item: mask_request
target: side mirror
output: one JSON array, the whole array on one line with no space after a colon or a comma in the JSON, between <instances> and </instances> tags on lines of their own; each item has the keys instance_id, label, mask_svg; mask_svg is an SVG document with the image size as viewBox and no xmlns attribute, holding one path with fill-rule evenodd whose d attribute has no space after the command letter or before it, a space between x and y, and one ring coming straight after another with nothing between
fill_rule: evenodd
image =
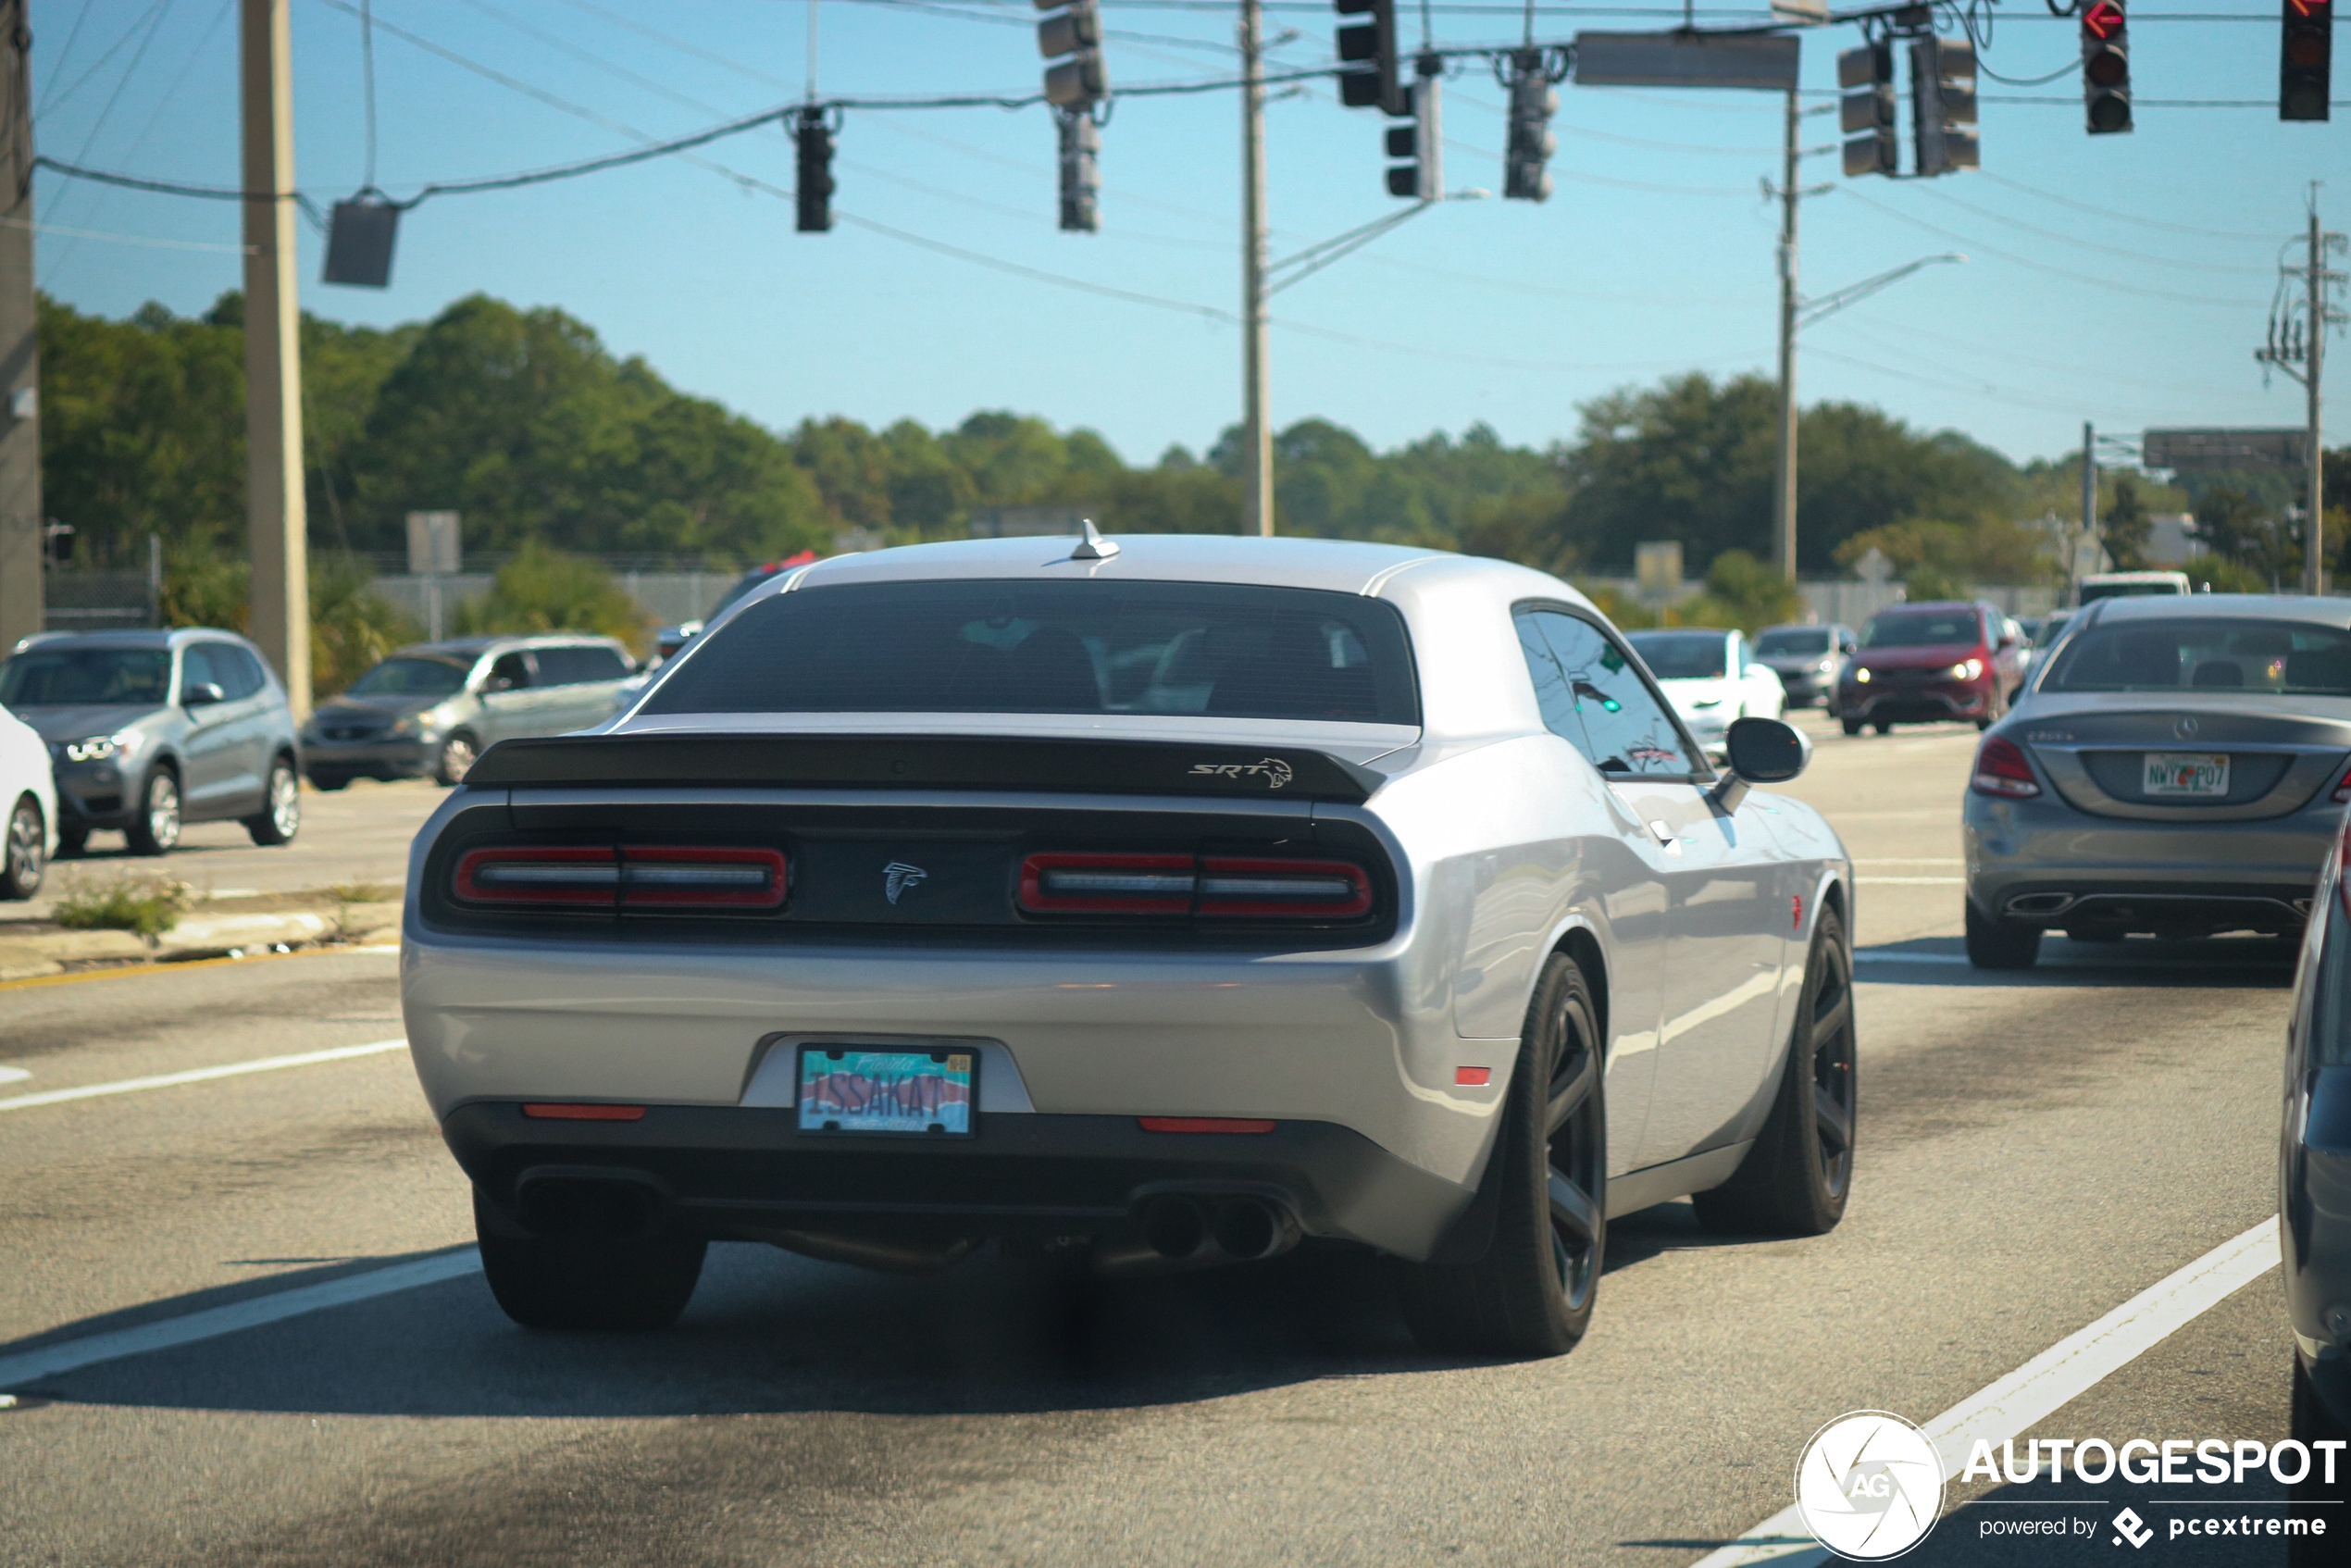
<instances>
[{"instance_id":1,"label":"side mirror","mask_svg":"<svg viewBox=\"0 0 2351 1568\"><path fill-rule=\"evenodd\" d=\"M1839 651L1843 653L1849 655L1858 653L1858 645L1855 640L1847 638L1841 641L1839 644Z\"/></svg>"},{"instance_id":2,"label":"side mirror","mask_svg":"<svg viewBox=\"0 0 2351 1568\"><path fill-rule=\"evenodd\" d=\"M1726 774L1709 793L1717 810L1734 811L1751 784L1777 784L1797 778L1810 763L1811 745L1805 734L1781 720L1760 717L1743 717L1731 723L1725 738Z\"/></svg>"},{"instance_id":3,"label":"side mirror","mask_svg":"<svg viewBox=\"0 0 2351 1568\"><path fill-rule=\"evenodd\" d=\"M198 682L185 685L180 705L188 709L219 703L225 700L225 691L219 684L208 682Z\"/></svg>"}]
</instances>

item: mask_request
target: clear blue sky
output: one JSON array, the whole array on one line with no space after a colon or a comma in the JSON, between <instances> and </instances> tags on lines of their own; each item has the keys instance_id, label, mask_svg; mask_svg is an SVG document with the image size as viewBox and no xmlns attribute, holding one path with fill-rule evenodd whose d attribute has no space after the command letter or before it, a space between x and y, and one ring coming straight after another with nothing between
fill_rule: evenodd
<instances>
[{"instance_id":1,"label":"clear blue sky","mask_svg":"<svg viewBox=\"0 0 2351 1568\"><path fill-rule=\"evenodd\" d=\"M568 310L678 385L782 429L809 415L950 424L980 408L1007 408L1099 429L1132 462L1209 442L1239 411L1238 335L1228 320L1094 295L923 248L925 239L1004 263L1229 314L1238 299L1238 110L1234 93L1122 99L1103 134L1102 233L1056 232L1052 125L1045 109L852 110L839 142L837 211L891 229L795 234L790 205L681 157L525 191L434 199L406 216L388 292L319 285L320 239L304 227L305 307L332 318L384 324L427 317L472 291ZM2084 134L2074 23L2015 0L2000 10L1985 65L2039 88L1982 81L1984 169L1929 181L1840 180L1833 155L1807 159L1809 178L1838 188L1804 207L1803 278L1815 293L1942 250L1974 259L1922 272L1807 334L1801 395L1872 402L1924 428L1958 428L2021 459L2075 445L2084 417L2118 432L2171 424L2300 424L2301 389L2255 365L2283 242L2301 233L2306 183L2332 175L2331 226L2351 230L2351 108L2331 124L2280 125L2272 108L2165 108L2146 99L2275 99L2278 7L2232 1L2246 21L2168 21L2146 4L2133 18L2135 134ZM1612 90L1563 85L1552 200L1449 204L1275 299L1274 411L1278 424L1318 414L1384 445L1482 420L1516 443L1572 436L1582 400L1685 368L1770 371L1773 348L1775 210L1757 183L1777 174L1780 104L1768 93ZM807 68L805 0L375 0L380 186L402 197L426 180L519 170L615 151L798 97ZM32 0L38 143L51 156L155 178L223 185L236 179L236 0ZM42 175L40 283L77 307L118 316L151 299L193 313L239 280L234 205L101 188ZM1026 0L824 0L817 81L827 94L1033 92L1041 69ZM1270 204L1277 257L1390 211L1376 114L1343 109L1318 81L1269 107ZM292 0L299 184L325 202L364 179L361 44L355 0ZM1113 84L1207 80L1230 74L1232 7L1207 0L1107 0ZM1503 93L1477 62L1447 83L1448 185L1499 189ZM1328 64L1334 19L1326 6L1280 3L1268 10L1275 68ZM709 147L706 159L790 188L791 143L767 128ZM1541 6L1536 35L1673 25L1679 10ZM1516 6L1435 6L1439 44L1507 44L1519 34ZM1846 26L1804 38L1806 85L1829 89ZM1806 120L1808 144L1838 140L1833 114ZM1754 19L1755 12L1700 10L1709 24ZM2351 97L2351 37L2334 91Z\"/></svg>"}]
</instances>

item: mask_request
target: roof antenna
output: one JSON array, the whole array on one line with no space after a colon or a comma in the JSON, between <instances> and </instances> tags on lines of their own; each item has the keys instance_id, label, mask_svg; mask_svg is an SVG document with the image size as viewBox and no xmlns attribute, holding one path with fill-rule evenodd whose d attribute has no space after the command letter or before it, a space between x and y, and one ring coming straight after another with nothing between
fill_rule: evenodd
<instances>
[{"instance_id":1,"label":"roof antenna","mask_svg":"<svg viewBox=\"0 0 2351 1568\"><path fill-rule=\"evenodd\" d=\"M1121 547L1116 541L1104 540L1091 518L1082 519L1083 538L1072 550L1070 559L1092 561L1105 560L1119 554Z\"/></svg>"}]
</instances>

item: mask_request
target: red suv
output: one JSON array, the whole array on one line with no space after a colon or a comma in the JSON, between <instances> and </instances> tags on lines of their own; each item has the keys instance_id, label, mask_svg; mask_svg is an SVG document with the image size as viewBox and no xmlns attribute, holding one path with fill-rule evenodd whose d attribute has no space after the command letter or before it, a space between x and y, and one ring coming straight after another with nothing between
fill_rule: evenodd
<instances>
[{"instance_id":1,"label":"red suv","mask_svg":"<svg viewBox=\"0 0 2351 1568\"><path fill-rule=\"evenodd\" d=\"M1896 604L1872 617L1840 678L1835 705L1846 735L1857 735L1866 723L1884 735L1897 723L1972 719L1979 729L1987 728L2006 711L2025 673L2021 640L2008 617L1996 607L1978 601Z\"/></svg>"}]
</instances>

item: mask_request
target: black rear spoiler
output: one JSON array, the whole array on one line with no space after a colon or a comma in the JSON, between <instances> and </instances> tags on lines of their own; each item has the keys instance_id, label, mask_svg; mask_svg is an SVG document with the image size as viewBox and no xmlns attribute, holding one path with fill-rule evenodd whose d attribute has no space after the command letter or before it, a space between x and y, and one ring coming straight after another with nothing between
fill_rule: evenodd
<instances>
[{"instance_id":1,"label":"black rear spoiler","mask_svg":"<svg viewBox=\"0 0 2351 1568\"><path fill-rule=\"evenodd\" d=\"M475 763L464 780L468 787L675 786L864 787L1204 795L1362 803L1384 780L1375 773L1321 752L1288 746L1259 748L1135 740L834 735L654 734L513 739L495 743Z\"/></svg>"}]
</instances>

